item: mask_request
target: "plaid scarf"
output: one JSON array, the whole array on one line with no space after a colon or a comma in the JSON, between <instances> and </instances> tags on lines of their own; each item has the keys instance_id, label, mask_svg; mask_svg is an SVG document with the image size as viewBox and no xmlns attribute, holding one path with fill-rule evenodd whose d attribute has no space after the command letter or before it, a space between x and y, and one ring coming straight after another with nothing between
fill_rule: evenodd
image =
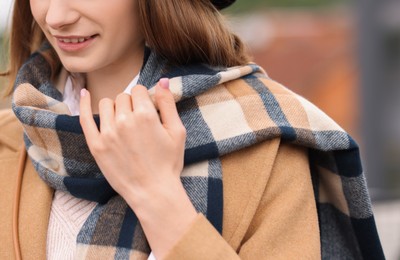
<instances>
[{"instance_id":1,"label":"plaid scarf","mask_svg":"<svg viewBox=\"0 0 400 260\"><path fill-rule=\"evenodd\" d=\"M261 68L254 64L226 69L194 64L183 68L170 68L166 62L150 51L146 49L145 60L140 74L139 83L147 87L150 93L154 92L154 86L162 76L170 78L170 88L176 100L179 113L187 132L185 155L185 166L181 176L182 182L196 210L204 214L218 231L222 233L223 203L221 156L258 143L275 138L308 148L310 165L319 219L322 254L323 259L384 259L372 212L371 205L361 165L358 147L351 137L322 112L306 100L268 78ZM77 240L78 259L99 255L106 258L127 259L145 259L151 250L135 214L110 186L102 174L88 149L79 121L79 116L71 116L67 107L62 101L62 94L52 84L50 66L40 53L36 53L21 67L16 80L13 101L13 110L23 125L26 149L40 177L54 189L66 191L77 197L98 203L80 231ZM96 115L95 120L100 123Z\"/></svg>"}]
</instances>

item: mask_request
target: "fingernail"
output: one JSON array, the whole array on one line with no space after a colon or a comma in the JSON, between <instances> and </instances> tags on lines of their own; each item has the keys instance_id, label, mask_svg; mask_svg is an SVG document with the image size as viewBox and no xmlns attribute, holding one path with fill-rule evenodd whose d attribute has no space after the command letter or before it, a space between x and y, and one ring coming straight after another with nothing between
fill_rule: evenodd
<instances>
[{"instance_id":1,"label":"fingernail","mask_svg":"<svg viewBox=\"0 0 400 260\"><path fill-rule=\"evenodd\" d=\"M81 97L87 96L86 95L87 91L84 87L83 89L81 89L80 93Z\"/></svg>"},{"instance_id":2,"label":"fingernail","mask_svg":"<svg viewBox=\"0 0 400 260\"><path fill-rule=\"evenodd\" d=\"M165 89L169 89L169 79L167 78L161 78L159 82L160 82L160 86Z\"/></svg>"}]
</instances>

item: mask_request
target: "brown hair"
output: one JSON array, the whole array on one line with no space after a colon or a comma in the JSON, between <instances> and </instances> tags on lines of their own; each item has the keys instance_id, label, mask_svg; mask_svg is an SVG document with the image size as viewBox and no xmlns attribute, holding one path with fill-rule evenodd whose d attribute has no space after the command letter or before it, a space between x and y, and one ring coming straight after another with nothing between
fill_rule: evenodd
<instances>
[{"instance_id":1,"label":"brown hair","mask_svg":"<svg viewBox=\"0 0 400 260\"><path fill-rule=\"evenodd\" d=\"M200 62L209 64L215 66L232 66L244 64L248 62L248 57L244 50L244 46L238 37L229 31L220 12L215 8L209 0L170 0L166 1L154 0L138 0L140 19L144 36L148 45L159 54L175 65L182 65L195 62Z\"/></svg>"},{"instance_id":2,"label":"brown hair","mask_svg":"<svg viewBox=\"0 0 400 260\"><path fill-rule=\"evenodd\" d=\"M147 45L159 55L167 59L170 64L179 66L197 62L204 63L214 66L221 66L228 67L246 64L249 60L242 41L228 29L221 14L212 4L209 0L136 0L138 5L140 25ZM15 0L9 44L9 64L8 71L0 75L9 77L9 85L5 92L6 97L11 94L16 75L19 69L33 51L36 51L46 38L34 20L28 0ZM52 66L54 75L60 66L60 62L54 50L43 53Z\"/></svg>"}]
</instances>

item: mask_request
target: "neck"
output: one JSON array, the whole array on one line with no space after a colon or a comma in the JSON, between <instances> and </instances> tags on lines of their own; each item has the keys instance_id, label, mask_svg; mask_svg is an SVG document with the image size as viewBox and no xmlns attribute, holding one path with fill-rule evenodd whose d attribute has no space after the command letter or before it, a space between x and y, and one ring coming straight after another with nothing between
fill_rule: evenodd
<instances>
[{"instance_id":1,"label":"neck","mask_svg":"<svg viewBox=\"0 0 400 260\"><path fill-rule=\"evenodd\" d=\"M118 63L119 64L112 64L99 70L94 71L86 74L86 87L89 91L91 95L93 113L98 113L98 104L101 99L105 98L109 98L115 100L116 96L124 91L127 86L140 71L143 62L144 54L144 48L143 50L137 51L134 55L130 56L131 58Z\"/></svg>"}]
</instances>

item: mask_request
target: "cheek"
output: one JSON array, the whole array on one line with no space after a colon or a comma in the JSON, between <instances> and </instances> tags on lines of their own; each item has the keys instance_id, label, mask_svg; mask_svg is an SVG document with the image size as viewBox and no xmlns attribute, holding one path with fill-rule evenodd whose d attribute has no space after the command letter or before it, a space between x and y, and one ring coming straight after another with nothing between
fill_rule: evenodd
<instances>
[{"instance_id":1,"label":"cheek","mask_svg":"<svg viewBox=\"0 0 400 260\"><path fill-rule=\"evenodd\" d=\"M39 25L42 29L45 22L47 11L49 3L49 0L30 0L30 5L32 14L34 19Z\"/></svg>"},{"instance_id":2,"label":"cheek","mask_svg":"<svg viewBox=\"0 0 400 260\"><path fill-rule=\"evenodd\" d=\"M135 30L139 27L138 12L136 5L136 1L128 0L122 0L117 4L110 2L113 5L108 4L108 8L102 13L107 13L107 18L104 17L104 15L101 16L105 23L111 26L118 31L124 31L126 32L130 30Z\"/></svg>"}]
</instances>

